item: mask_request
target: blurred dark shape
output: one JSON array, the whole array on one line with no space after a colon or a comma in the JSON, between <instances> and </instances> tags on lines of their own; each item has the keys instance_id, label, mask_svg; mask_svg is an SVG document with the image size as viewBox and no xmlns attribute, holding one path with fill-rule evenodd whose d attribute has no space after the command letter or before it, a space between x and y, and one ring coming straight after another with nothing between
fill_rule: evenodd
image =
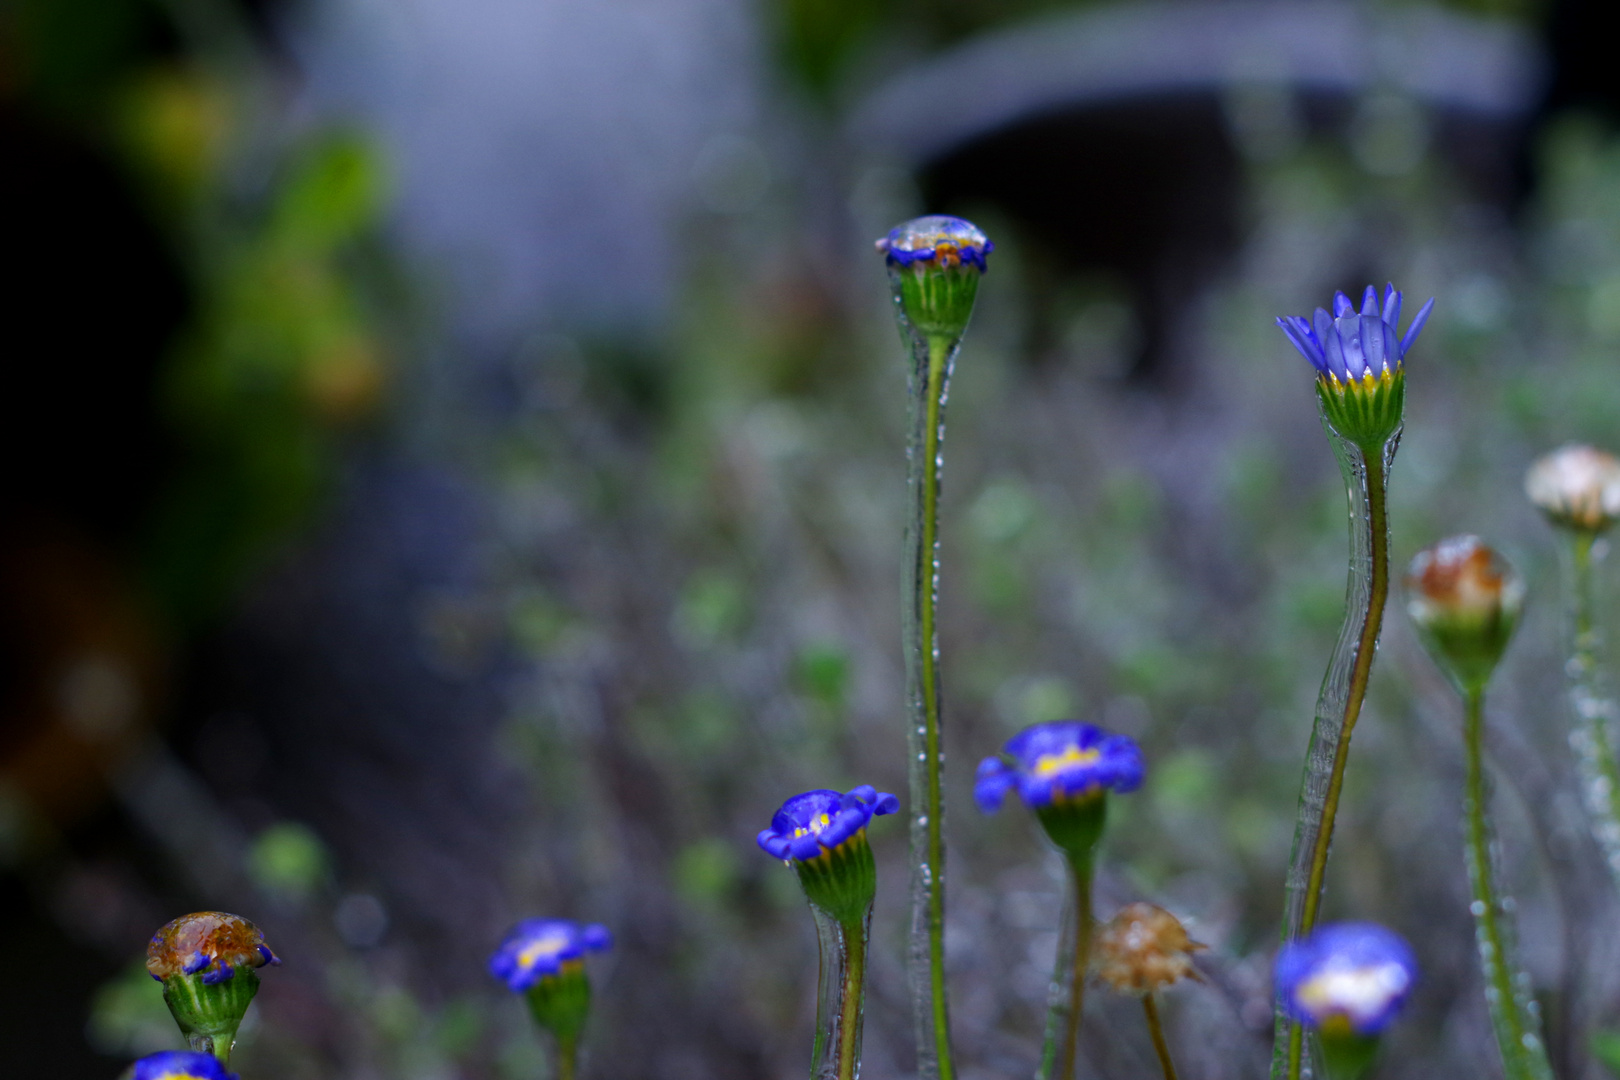
<instances>
[{"instance_id":1,"label":"blurred dark shape","mask_svg":"<svg viewBox=\"0 0 1620 1080\"><path fill-rule=\"evenodd\" d=\"M1165 382L1188 305L1233 256L1243 235L1243 155L1264 157L1304 134L1276 128L1337 126L1359 122L1392 148L1374 142L1359 155L1368 171L1396 173L1417 163L1433 122L1433 140L1483 197L1504 202L1514 191L1516 151L1542 85L1543 62L1531 38L1511 26L1433 10L1372 13L1341 3L1179 4L1114 6L986 36L895 77L860 109L851 129L857 143L919 171L930 209L969 211L989 203L1009 215L1036 259L1031 285L1039 353L1051 334L1050 301L1059 278L1101 273L1121 282L1135 307L1140 334L1133 378ZM1274 130L1245 132L1245 99L1258 98L1271 117L1246 118Z\"/></svg>"},{"instance_id":2,"label":"blurred dark shape","mask_svg":"<svg viewBox=\"0 0 1620 1080\"><path fill-rule=\"evenodd\" d=\"M1620 66L1615 63L1614 43L1620 35L1620 9L1605 0L1555 0L1547 20L1547 40L1555 61L1546 106L1548 113L1570 107L1596 110L1612 122L1620 120Z\"/></svg>"}]
</instances>

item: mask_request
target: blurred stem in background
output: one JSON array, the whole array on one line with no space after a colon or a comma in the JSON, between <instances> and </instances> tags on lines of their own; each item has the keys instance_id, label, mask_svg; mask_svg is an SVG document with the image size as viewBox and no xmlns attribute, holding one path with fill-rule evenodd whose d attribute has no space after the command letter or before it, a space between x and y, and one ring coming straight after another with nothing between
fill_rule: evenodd
<instances>
[{"instance_id":1,"label":"blurred stem in background","mask_svg":"<svg viewBox=\"0 0 1620 1080\"><path fill-rule=\"evenodd\" d=\"M1565 665L1567 696L1574 726L1569 738L1580 770L1583 798L1593 832L1616 883L1620 885L1620 765L1616 761L1611 728L1620 712L1600 661L1605 641L1595 617L1595 570L1608 550L1603 535L1620 515L1620 459L1592 447L1571 444L1540 458L1526 474L1526 495L1559 531L1562 539L1568 659Z\"/></svg>"},{"instance_id":2,"label":"blurred stem in background","mask_svg":"<svg viewBox=\"0 0 1620 1080\"><path fill-rule=\"evenodd\" d=\"M1074 1076L1080 1027L1083 1015L1085 981L1089 965L1095 918L1093 896L1094 860L1090 852L1083 855L1068 855L1070 900L1049 995L1049 1009L1041 1065L1036 1075L1043 1080L1068 1080Z\"/></svg>"},{"instance_id":3,"label":"blurred stem in background","mask_svg":"<svg viewBox=\"0 0 1620 1080\"><path fill-rule=\"evenodd\" d=\"M1165 1080L1177 1080L1177 1075L1163 1031L1154 994L1148 992L1142 999L1147 1025Z\"/></svg>"},{"instance_id":4,"label":"blurred stem in background","mask_svg":"<svg viewBox=\"0 0 1620 1080\"><path fill-rule=\"evenodd\" d=\"M1464 810L1464 849L1471 887L1477 946L1491 1022L1508 1080L1552 1080L1552 1072L1539 1031L1539 1017L1527 974L1518 968L1511 901L1501 890L1496 862L1498 847L1489 815L1490 787L1483 762L1483 707L1486 686L1516 627L1524 597L1524 584L1510 564L1474 536L1457 536L1422 550L1413 560L1406 576L1408 612L1426 648L1462 698L1465 706L1464 740L1466 771Z\"/></svg>"},{"instance_id":5,"label":"blurred stem in background","mask_svg":"<svg viewBox=\"0 0 1620 1080\"><path fill-rule=\"evenodd\" d=\"M911 354L908 465L911 512L907 519L903 603L903 644L907 672L909 788L912 820L912 929L910 954L921 1078L951 1080L955 1073L950 1042L944 948L944 812L941 789L943 745L936 613L939 583L938 502L943 461L944 412L954 360L973 310L979 280L992 245L974 225L959 218L931 215L898 226L877 245L886 256L902 340Z\"/></svg>"}]
</instances>

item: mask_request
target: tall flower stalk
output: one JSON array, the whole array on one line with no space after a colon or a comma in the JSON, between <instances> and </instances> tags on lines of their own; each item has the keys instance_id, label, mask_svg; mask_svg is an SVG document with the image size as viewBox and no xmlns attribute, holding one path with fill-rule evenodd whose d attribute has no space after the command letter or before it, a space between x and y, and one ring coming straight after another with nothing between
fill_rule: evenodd
<instances>
[{"instance_id":1,"label":"tall flower stalk","mask_svg":"<svg viewBox=\"0 0 1620 1080\"><path fill-rule=\"evenodd\" d=\"M954 1080L955 1072L950 1042L944 947L945 899L944 813L941 784L943 742L937 623L939 575L939 499L946 399L954 361L974 306L978 283L993 245L974 225L956 217L928 216L898 226L876 244L886 257L901 336L911 356L908 459L910 511L907 521L903 600L903 641L906 665L912 862L910 966L914 999L919 1075L924 1080Z\"/></svg>"},{"instance_id":2,"label":"tall flower stalk","mask_svg":"<svg viewBox=\"0 0 1620 1080\"><path fill-rule=\"evenodd\" d=\"M876 889L876 868L865 830L873 817L892 813L899 808L897 798L864 784L844 794L820 788L791 798L773 816L771 827L757 835L760 849L795 869L816 923L820 953L816 1034L812 1052L811 1080L855 1080L859 1076L864 1009L864 985L871 913Z\"/></svg>"},{"instance_id":3,"label":"tall flower stalk","mask_svg":"<svg viewBox=\"0 0 1620 1080\"><path fill-rule=\"evenodd\" d=\"M1407 574L1408 612L1427 649L1463 698L1466 777L1464 812L1465 855L1472 892L1471 910L1475 918L1477 951L1485 981L1487 1005L1507 1080L1553 1080L1541 1036L1538 1012L1527 976L1518 966L1511 901L1501 889L1498 846L1489 812L1491 789L1483 758L1483 721L1485 688L1517 624L1524 593L1522 581L1507 562L1473 536L1450 537L1416 555Z\"/></svg>"},{"instance_id":4,"label":"tall flower stalk","mask_svg":"<svg viewBox=\"0 0 1620 1080\"><path fill-rule=\"evenodd\" d=\"M1313 318L1287 317L1276 320L1290 341L1316 370L1319 410L1347 487L1350 512L1350 552L1345 620L1320 691L1304 769L1297 822L1287 879L1282 937L1286 945L1311 932L1318 921L1327 865L1352 735L1364 699L1382 625L1389 584L1387 495L1389 474L1402 428L1404 401L1404 358L1428 318L1434 300L1425 304L1402 337L1397 337L1403 296L1389 284L1381 306L1375 288L1367 286L1359 313L1344 292L1335 294L1333 315L1318 307ZM1276 1011L1272 1080L1297 1080L1312 1073L1305 1045L1308 1029L1279 1004Z\"/></svg>"},{"instance_id":5,"label":"tall flower stalk","mask_svg":"<svg viewBox=\"0 0 1620 1080\"><path fill-rule=\"evenodd\" d=\"M983 760L977 771L975 799L986 813L996 811L1012 789L1036 815L1048 837L1065 857L1070 877L1070 917L1064 926L1051 990L1045 1047L1037 1077L1041 1080L1073 1080L1094 928L1092 886L1097 846L1106 823L1109 792L1130 793L1142 784L1144 767L1139 747L1133 740L1078 721L1054 721L1029 726L1007 742L1001 755Z\"/></svg>"},{"instance_id":6,"label":"tall flower stalk","mask_svg":"<svg viewBox=\"0 0 1620 1080\"><path fill-rule=\"evenodd\" d=\"M1620 765L1616 759L1613 732L1620 710L1602 665L1603 635L1594 613L1595 571L1608 546L1601 536L1620 518L1620 459L1588 446L1569 445L1540 459L1526 476L1526 494L1562 535L1567 636L1566 691L1573 725L1570 740L1580 770L1585 804L1594 834L1616 883L1620 885Z\"/></svg>"}]
</instances>

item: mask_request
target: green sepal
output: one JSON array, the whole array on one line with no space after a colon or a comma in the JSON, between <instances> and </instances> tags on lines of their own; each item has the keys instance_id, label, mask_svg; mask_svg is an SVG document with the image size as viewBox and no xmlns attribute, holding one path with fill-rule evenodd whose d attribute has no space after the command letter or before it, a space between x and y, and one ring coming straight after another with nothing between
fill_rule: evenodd
<instances>
[{"instance_id":1,"label":"green sepal","mask_svg":"<svg viewBox=\"0 0 1620 1080\"><path fill-rule=\"evenodd\" d=\"M1051 840L1072 860L1082 860L1089 864L1106 824L1107 810L1107 790L1099 788L1096 792L1069 799L1055 799L1050 803L1037 809L1036 815Z\"/></svg>"},{"instance_id":2,"label":"green sepal","mask_svg":"<svg viewBox=\"0 0 1620 1080\"><path fill-rule=\"evenodd\" d=\"M908 266L891 266L889 270L896 300L903 322L925 338L945 338L954 342L964 334L974 309L976 295L982 272L971 264L941 266L932 261L917 261Z\"/></svg>"},{"instance_id":3,"label":"green sepal","mask_svg":"<svg viewBox=\"0 0 1620 1080\"><path fill-rule=\"evenodd\" d=\"M201 1053L210 1053L227 1065L238 1029L260 985L256 972L245 966L236 969L231 978L210 984L204 983L202 974L190 975L178 974L162 980L164 1000L191 1049Z\"/></svg>"},{"instance_id":4,"label":"green sepal","mask_svg":"<svg viewBox=\"0 0 1620 1080\"><path fill-rule=\"evenodd\" d=\"M564 962L558 973L540 978L526 993L531 1012L537 1024L550 1032L562 1042L576 1039L582 1030L588 1017L591 999L591 988L582 961Z\"/></svg>"},{"instance_id":5,"label":"green sepal","mask_svg":"<svg viewBox=\"0 0 1620 1080\"><path fill-rule=\"evenodd\" d=\"M1404 411L1404 367L1397 366L1392 373L1387 367L1378 375L1342 382L1332 375L1320 375L1315 383L1324 419L1340 436L1357 445L1370 460L1382 456L1383 445L1400 429Z\"/></svg>"},{"instance_id":6,"label":"green sepal","mask_svg":"<svg viewBox=\"0 0 1620 1080\"><path fill-rule=\"evenodd\" d=\"M1336 1030L1336 1025L1329 1024L1319 1030L1325 1076L1326 1080L1360 1080L1371 1068L1377 1056L1380 1042L1376 1036L1359 1034L1351 1030Z\"/></svg>"},{"instance_id":7,"label":"green sepal","mask_svg":"<svg viewBox=\"0 0 1620 1080\"><path fill-rule=\"evenodd\" d=\"M875 899L876 885L875 860L863 827L833 849L824 849L817 857L807 860L794 859L793 863L807 899L843 926L860 924Z\"/></svg>"},{"instance_id":8,"label":"green sepal","mask_svg":"<svg viewBox=\"0 0 1620 1080\"><path fill-rule=\"evenodd\" d=\"M1518 611L1506 605L1498 605L1487 612L1432 613L1424 620L1412 620L1421 640L1437 664L1461 693L1466 694L1483 690L1504 653L1516 627Z\"/></svg>"}]
</instances>

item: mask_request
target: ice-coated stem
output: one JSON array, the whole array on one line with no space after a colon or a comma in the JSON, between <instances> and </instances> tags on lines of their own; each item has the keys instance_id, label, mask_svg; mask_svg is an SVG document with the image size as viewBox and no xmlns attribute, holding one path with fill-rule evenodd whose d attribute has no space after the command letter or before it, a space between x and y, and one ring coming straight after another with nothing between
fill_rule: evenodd
<instances>
[{"instance_id":1,"label":"ice-coated stem","mask_svg":"<svg viewBox=\"0 0 1620 1080\"><path fill-rule=\"evenodd\" d=\"M1380 633L1389 587L1388 547L1389 539L1386 499L1389 472L1401 435L1398 427L1382 445L1363 446L1342 437L1324 417L1324 425L1348 491L1350 544L1345 619L1321 687L1305 763L1297 821L1287 879L1282 938L1286 943L1309 933L1316 925L1351 738L1364 699ZM1301 1080L1312 1075L1311 1057L1304 1053L1307 1034L1279 1005L1276 1012L1271 1077L1275 1080Z\"/></svg>"},{"instance_id":2,"label":"ice-coated stem","mask_svg":"<svg viewBox=\"0 0 1620 1080\"><path fill-rule=\"evenodd\" d=\"M1072 1080L1078 1059L1078 1038L1083 1018L1084 990L1094 926L1093 893L1093 861L1071 856L1066 859L1069 869L1069 902L1066 906L1068 915L1062 932L1049 995L1049 1011L1042 1059L1036 1080Z\"/></svg>"},{"instance_id":3,"label":"ice-coated stem","mask_svg":"<svg viewBox=\"0 0 1620 1080\"><path fill-rule=\"evenodd\" d=\"M912 877L911 974L915 1006L921 1080L955 1080L950 1040L944 955L944 821L940 776L943 759L936 616L939 576L938 506L947 390L960 338L911 333L912 355L908 467L911 513L908 519L904 606L904 629L909 720L908 732L911 821Z\"/></svg>"},{"instance_id":4,"label":"ice-coated stem","mask_svg":"<svg viewBox=\"0 0 1620 1080\"><path fill-rule=\"evenodd\" d=\"M1476 940L1485 981L1488 1010L1508 1080L1552 1080L1553 1075L1540 1037L1538 1011L1530 992L1528 976L1517 969L1512 923L1512 905L1497 883L1497 846L1489 815L1490 786L1483 764L1483 687L1466 692L1465 733L1466 777L1464 814L1465 850L1472 895L1471 910L1475 918Z\"/></svg>"},{"instance_id":5,"label":"ice-coated stem","mask_svg":"<svg viewBox=\"0 0 1620 1080\"><path fill-rule=\"evenodd\" d=\"M1177 1076L1163 1031L1154 995L1150 992L1143 997L1143 1004L1146 1020L1150 1034L1165 1080L1177 1080Z\"/></svg>"},{"instance_id":6,"label":"ice-coated stem","mask_svg":"<svg viewBox=\"0 0 1620 1080\"><path fill-rule=\"evenodd\" d=\"M1594 564L1601 560L1606 546L1591 529L1569 529L1566 556L1570 655L1566 665L1567 696L1574 723L1569 739L1580 770L1585 804L1594 834L1616 883L1620 885L1620 770L1614 754L1611 727L1620 712L1601 669L1602 634L1594 619Z\"/></svg>"},{"instance_id":7,"label":"ice-coated stem","mask_svg":"<svg viewBox=\"0 0 1620 1080\"><path fill-rule=\"evenodd\" d=\"M864 983L870 920L870 907L860 920L844 924L812 904L820 950L817 1026L812 1059L811 1080L856 1080L859 1075L864 1011Z\"/></svg>"}]
</instances>

